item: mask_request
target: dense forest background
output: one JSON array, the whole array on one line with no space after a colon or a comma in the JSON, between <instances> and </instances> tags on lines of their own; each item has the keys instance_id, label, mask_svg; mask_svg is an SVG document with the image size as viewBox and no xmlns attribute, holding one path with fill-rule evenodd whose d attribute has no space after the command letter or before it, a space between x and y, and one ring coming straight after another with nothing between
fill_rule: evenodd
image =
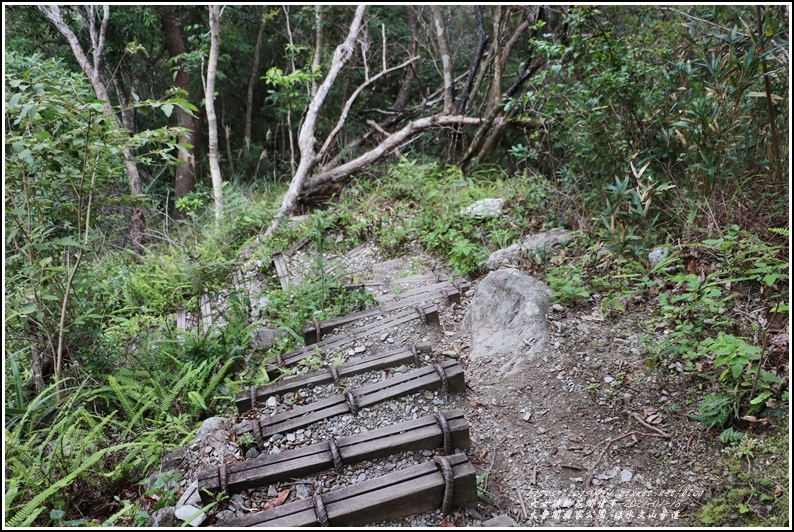
<instances>
[{"instance_id":1,"label":"dense forest background","mask_svg":"<svg viewBox=\"0 0 794 532\"><path fill-rule=\"evenodd\" d=\"M614 257L611 268L643 262L653 247L691 245L689 277L669 280L680 292L663 299L659 312L676 327L665 355L693 362L718 340L728 374L714 364L717 400L703 415L712 428L740 430L737 420L788 406L788 392L778 375L789 354L771 356L765 334L788 318L789 166L789 6L754 6L109 6L4 6L5 516L10 526L97 523L138 524L170 494L140 485L167 452L189 440L199 420L225 410L236 392L258 381L261 360L296 344L289 333L268 353L249 350L251 324L243 302L232 297L224 327L177 337L172 320L178 308L197 309L202 294L226 291L233 270L249 259L264 259L307 235L319 243L330 227L346 233L350 245L373 238L395 254L408 242L418 242L464 275L479 276L486 254L542 227L578 229ZM332 315L362 302L338 297L324 284L287 296L274 292L261 320L297 334L306 319ZM724 317L731 284L755 283L767 328ZM461 202L493 194L507 196L511 216L482 226L455 216ZM600 287L619 312L637 290L664 290L634 271L621 286ZM593 272L585 261L555 278L558 296L574 301ZM296 214L310 214L308 225L284 223Z\"/></svg>"}]
</instances>

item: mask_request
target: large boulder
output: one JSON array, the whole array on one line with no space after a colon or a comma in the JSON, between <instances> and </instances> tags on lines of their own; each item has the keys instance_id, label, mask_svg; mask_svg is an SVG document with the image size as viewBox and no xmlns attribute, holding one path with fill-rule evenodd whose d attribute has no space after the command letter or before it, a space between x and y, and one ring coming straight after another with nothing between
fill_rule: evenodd
<instances>
[{"instance_id":1,"label":"large boulder","mask_svg":"<svg viewBox=\"0 0 794 532\"><path fill-rule=\"evenodd\" d=\"M490 273L476 287L464 324L471 331L472 347L469 357L470 364L477 366L487 366L499 376L504 377L517 372L524 363L529 361L548 337L548 327L546 316L550 303L551 290L542 282L515 269L502 269Z\"/></svg>"},{"instance_id":2,"label":"large boulder","mask_svg":"<svg viewBox=\"0 0 794 532\"><path fill-rule=\"evenodd\" d=\"M491 254L485 262L485 266L489 269L496 269L512 261L520 252L537 250L543 253L549 253L554 247L566 243L571 240L574 236L571 232L561 228L555 228L547 231L527 236L522 242L513 244L509 247L498 250Z\"/></svg>"}]
</instances>

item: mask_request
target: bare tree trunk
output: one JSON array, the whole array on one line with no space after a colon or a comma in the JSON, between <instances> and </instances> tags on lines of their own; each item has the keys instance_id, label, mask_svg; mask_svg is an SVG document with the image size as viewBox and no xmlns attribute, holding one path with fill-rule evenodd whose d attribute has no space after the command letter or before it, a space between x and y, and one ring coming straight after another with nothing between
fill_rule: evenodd
<instances>
[{"instance_id":1,"label":"bare tree trunk","mask_svg":"<svg viewBox=\"0 0 794 532\"><path fill-rule=\"evenodd\" d=\"M254 89L258 76L259 62L266 19L265 7L260 17L259 27L254 52L252 69L247 92L247 100L245 124L245 146L246 154L250 153L250 144L251 140L253 100Z\"/></svg>"},{"instance_id":2,"label":"bare tree trunk","mask_svg":"<svg viewBox=\"0 0 794 532\"><path fill-rule=\"evenodd\" d=\"M487 45L488 39L484 26L482 7L478 5L474 6L475 14L478 26L478 31L479 45L467 78L465 89L458 100L456 110L456 114L460 115L465 114L468 100L472 95L472 91L474 84L475 77L478 71Z\"/></svg>"},{"instance_id":3,"label":"bare tree trunk","mask_svg":"<svg viewBox=\"0 0 794 532\"><path fill-rule=\"evenodd\" d=\"M318 76L320 69L323 41L322 14L322 5L315 5L315 23L316 27L315 48L311 69L312 79L312 84L311 97L315 96L319 87Z\"/></svg>"},{"instance_id":4,"label":"bare tree trunk","mask_svg":"<svg viewBox=\"0 0 794 532\"><path fill-rule=\"evenodd\" d=\"M444 114L452 114L454 98L454 91L451 58L447 42L446 33L440 6L432 4L431 9L435 21L437 41L441 55L443 69L444 87Z\"/></svg>"},{"instance_id":5,"label":"bare tree trunk","mask_svg":"<svg viewBox=\"0 0 794 532\"><path fill-rule=\"evenodd\" d=\"M183 198L192 191L195 185L195 154L192 148L185 151L179 150L177 157L180 162L175 169L175 199ZM186 48L178 25L174 17L173 9L163 9L159 10L162 29L164 34L166 47L171 58L176 59L186 53ZM179 143L193 144L193 132L197 127L193 117L180 106L176 106L175 111L178 125L190 131L184 136L180 136ZM189 76L182 60L177 63L179 67L176 73L175 86L189 94L190 88ZM182 212L174 208L174 217L182 217Z\"/></svg>"},{"instance_id":6,"label":"bare tree trunk","mask_svg":"<svg viewBox=\"0 0 794 532\"><path fill-rule=\"evenodd\" d=\"M402 110L407 103L411 85L415 76L415 71L412 65L407 71L393 105L394 109L398 110ZM414 6L407 6L408 14L408 23L410 35L408 54L409 57L415 57L417 50L417 18Z\"/></svg>"},{"instance_id":7,"label":"bare tree trunk","mask_svg":"<svg viewBox=\"0 0 794 532\"><path fill-rule=\"evenodd\" d=\"M219 161L218 136L214 97L217 63L219 52L219 41L220 27L219 23L220 11L220 5L211 5L209 18L211 37L211 44L207 70L207 76L205 88L206 111L208 124L209 144L209 158L214 200L216 225L223 216L223 203L222 180Z\"/></svg>"},{"instance_id":8,"label":"bare tree trunk","mask_svg":"<svg viewBox=\"0 0 794 532\"><path fill-rule=\"evenodd\" d=\"M317 116L331 87L342 69L353 53L356 38L361 28L366 6L358 5L346 39L336 50L328 74L309 105L303 125L301 129L298 142L301 155L299 166L291 182L277 215L265 234L265 238L269 237L280 224L283 219L291 213L295 206L305 180L317 162L315 150L315 132Z\"/></svg>"},{"instance_id":9,"label":"bare tree trunk","mask_svg":"<svg viewBox=\"0 0 794 532\"><path fill-rule=\"evenodd\" d=\"M109 5L103 5L103 17L100 28L96 29L96 20L93 6L87 6L86 10L92 43L92 50L93 62L89 61L73 31L65 24L58 5L39 5L38 7L43 14L66 39L70 46L76 59L92 85L99 100L104 101L104 114L113 118L118 121L114 114L105 83L101 78L101 71L105 41L110 15ZM142 194L140 175L131 151L126 147L123 151L124 166L127 172L131 196L136 197ZM132 214L131 233L132 246L134 251L139 251L142 245L143 235L145 228L145 216L141 207L135 207Z\"/></svg>"}]
</instances>

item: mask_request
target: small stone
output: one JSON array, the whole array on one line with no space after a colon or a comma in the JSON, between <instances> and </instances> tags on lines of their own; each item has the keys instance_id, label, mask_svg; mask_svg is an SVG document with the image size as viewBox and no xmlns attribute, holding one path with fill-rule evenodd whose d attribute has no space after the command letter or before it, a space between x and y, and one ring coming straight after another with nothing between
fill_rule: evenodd
<instances>
[{"instance_id":1,"label":"small stone","mask_svg":"<svg viewBox=\"0 0 794 532\"><path fill-rule=\"evenodd\" d=\"M614 380L615 379L610 376L607 376L603 378L604 382L608 384L613 382Z\"/></svg>"},{"instance_id":2,"label":"small stone","mask_svg":"<svg viewBox=\"0 0 794 532\"><path fill-rule=\"evenodd\" d=\"M243 498L240 494L235 494L230 497L230 501L241 506L244 505L245 500Z\"/></svg>"},{"instance_id":3,"label":"small stone","mask_svg":"<svg viewBox=\"0 0 794 532\"><path fill-rule=\"evenodd\" d=\"M423 457L428 458L434 455L433 451L427 450L423 450L422 453L421 453Z\"/></svg>"},{"instance_id":4,"label":"small stone","mask_svg":"<svg viewBox=\"0 0 794 532\"><path fill-rule=\"evenodd\" d=\"M564 307L562 305L558 304L553 304L551 307L552 310L556 312L562 312L564 311Z\"/></svg>"},{"instance_id":5,"label":"small stone","mask_svg":"<svg viewBox=\"0 0 794 532\"><path fill-rule=\"evenodd\" d=\"M294 442L296 438L296 436L294 433L290 433L286 435L286 437L287 441L292 442Z\"/></svg>"},{"instance_id":6,"label":"small stone","mask_svg":"<svg viewBox=\"0 0 794 532\"><path fill-rule=\"evenodd\" d=\"M366 473L360 473L357 478L357 482L363 482L367 480L367 476Z\"/></svg>"},{"instance_id":7,"label":"small stone","mask_svg":"<svg viewBox=\"0 0 794 532\"><path fill-rule=\"evenodd\" d=\"M245 454L245 458L248 459L253 459L258 457L260 453L258 449L253 447L247 450Z\"/></svg>"},{"instance_id":8,"label":"small stone","mask_svg":"<svg viewBox=\"0 0 794 532\"><path fill-rule=\"evenodd\" d=\"M402 365L398 367L393 370L398 373L407 373L408 371L408 370L407 366L403 365Z\"/></svg>"},{"instance_id":9,"label":"small stone","mask_svg":"<svg viewBox=\"0 0 794 532\"><path fill-rule=\"evenodd\" d=\"M394 338L390 337L388 338L387 339L387 343L392 344L395 342Z\"/></svg>"},{"instance_id":10,"label":"small stone","mask_svg":"<svg viewBox=\"0 0 794 532\"><path fill-rule=\"evenodd\" d=\"M536 429L538 434L543 434L547 432L547 430L541 427L539 427Z\"/></svg>"},{"instance_id":11,"label":"small stone","mask_svg":"<svg viewBox=\"0 0 794 532\"><path fill-rule=\"evenodd\" d=\"M382 342L387 340L388 336L388 333L383 333L380 338L380 339Z\"/></svg>"},{"instance_id":12,"label":"small stone","mask_svg":"<svg viewBox=\"0 0 794 532\"><path fill-rule=\"evenodd\" d=\"M267 407L271 408L275 408L277 405L277 400L275 396L272 396L267 399L266 403Z\"/></svg>"},{"instance_id":13,"label":"small stone","mask_svg":"<svg viewBox=\"0 0 794 532\"><path fill-rule=\"evenodd\" d=\"M452 350L446 350L448 351L443 351L441 354L444 356L449 357L454 359L458 359L459 357L458 353Z\"/></svg>"},{"instance_id":14,"label":"small stone","mask_svg":"<svg viewBox=\"0 0 794 532\"><path fill-rule=\"evenodd\" d=\"M352 349L348 349L347 352L348 357L351 357L355 355L355 351L351 348Z\"/></svg>"},{"instance_id":15,"label":"small stone","mask_svg":"<svg viewBox=\"0 0 794 532\"><path fill-rule=\"evenodd\" d=\"M185 505L176 508L174 514L176 518L185 521L192 519L189 524L194 527L198 527L206 519L206 515L197 507L190 505ZM195 514L196 518L193 518Z\"/></svg>"},{"instance_id":16,"label":"small stone","mask_svg":"<svg viewBox=\"0 0 794 532\"><path fill-rule=\"evenodd\" d=\"M445 331L444 334L449 337L453 336L457 333L454 331Z\"/></svg>"},{"instance_id":17,"label":"small stone","mask_svg":"<svg viewBox=\"0 0 794 532\"><path fill-rule=\"evenodd\" d=\"M435 397L434 396L433 392L429 391L425 391L423 395L426 400L431 400Z\"/></svg>"},{"instance_id":18,"label":"small stone","mask_svg":"<svg viewBox=\"0 0 794 532\"><path fill-rule=\"evenodd\" d=\"M443 400L443 399L438 398L434 398L432 401L432 404L436 406L442 406L445 404Z\"/></svg>"},{"instance_id":19,"label":"small stone","mask_svg":"<svg viewBox=\"0 0 794 532\"><path fill-rule=\"evenodd\" d=\"M522 417L523 421L528 422L529 422L532 416L532 412L525 412Z\"/></svg>"},{"instance_id":20,"label":"small stone","mask_svg":"<svg viewBox=\"0 0 794 532\"><path fill-rule=\"evenodd\" d=\"M366 351L366 347L364 346L359 346L354 349L354 353L356 354L360 354L365 352Z\"/></svg>"},{"instance_id":21,"label":"small stone","mask_svg":"<svg viewBox=\"0 0 794 532\"><path fill-rule=\"evenodd\" d=\"M630 482L634 474L630 471L625 469L620 472L620 483L626 483Z\"/></svg>"},{"instance_id":22,"label":"small stone","mask_svg":"<svg viewBox=\"0 0 794 532\"><path fill-rule=\"evenodd\" d=\"M271 438L274 442L277 442L283 439L284 437L285 436L280 433L276 433L272 435Z\"/></svg>"},{"instance_id":23,"label":"small stone","mask_svg":"<svg viewBox=\"0 0 794 532\"><path fill-rule=\"evenodd\" d=\"M310 486L304 483L300 483L295 485L296 497L300 499L304 499L310 496Z\"/></svg>"},{"instance_id":24,"label":"small stone","mask_svg":"<svg viewBox=\"0 0 794 532\"><path fill-rule=\"evenodd\" d=\"M668 248L662 247L657 247L650 251L648 258L651 268L655 268L668 254Z\"/></svg>"},{"instance_id":25,"label":"small stone","mask_svg":"<svg viewBox=\"0 0 794 532\"><path fill-rule=\"evenodd\" d=\"M267 496L270 497L276 497L278 494L278 492L275 485L271 485L268 487Z\"/></svg>"},{"instance_id":26,"label":"small stone","mask_svg":"<svg viewBox=\"0 0 794 532\"><path fill-rule=\"evenodd\" d=\"M511 528L517 525L512 518L507 515L502 514L494 517L488 520L482 521L482 526L489 528Z\"/></svg>"}]
</instances>

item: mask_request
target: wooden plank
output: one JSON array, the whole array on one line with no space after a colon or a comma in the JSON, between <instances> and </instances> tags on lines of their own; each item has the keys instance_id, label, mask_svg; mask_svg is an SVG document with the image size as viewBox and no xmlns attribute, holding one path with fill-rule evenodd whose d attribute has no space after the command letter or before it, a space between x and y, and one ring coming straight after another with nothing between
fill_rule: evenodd
<instances>
[{"instance_id":1,"label":"wooden plank","mask_svg":"<svg viewBox=\"0 0 794 532\"><path fill-rule=\"evenodd\" d=\"M430 461L421 464L323 494L322 499L327 512L330 526L357 526L394 519L438 509L442 503L444 488L444 479L434 462ZM319 524L310 498L309 498L218 524L225 527L277 527L314 526ZM469 507L477 503L475 470L463 453L447 457L453 473L453 504L458 507Z\"/></svg>"},{"instance_id":2,"label":"wooden plank","mask_svg":"<svg viewBox=\"0 0 794 532\"><path fill-rule=\"evenodd\" d=\"M206 332L212 325L212 315L209 297L206 293L200 296L201 319L203 330L202 328L202 332Z\"/></svg>"},{"instance_id":3,"label":"wooden plank","mask_svg":"<svg viewBox=\"0 0 794 532\"><path fill-rule=\"evenodd\" d=\"M436 284L430 284L421 286L398 293L391 293L375 296L376 300L381 303L386 303L419 294L446 289L454 289L454 292L458 292L457 297L452 291L448 291L448 299L451 301L460 302L460 294L469 289L470 284L461 278Z\"/></svg>"},{"instance_id":4,"label":"wooden plank","mask_svg":"<svg viewBox=\"0 0 794 532\"><path fill-rule=\"evenodd\" d=\"M258 423L262 437L266 438L277 433L286 433L308 426L325 418L349 412L350 408L345 394L339 394L308 404L295 407L290 410L259 420L247 421L238 426L237 435L254 431L252 423ZM424 390L441 387L442 379L433 366L419 368L398 376L349 391L359 409L394 398ZM446 376L450 389L460 390L465 387L462 368L455 360L446 360L439 364Z\"/></svg>"},{"instance_id":5,"label":"wooden plank","mask_svg":"<svg viewBox=\"0 0 794 532\"><path fill-rule=\"evenodd\" d=\"M286 253L287 256L290 257L305 246L310 241L310 237L303 237L290 248Z\"/></svg>"},{"instance_id":6,"label":"wooden plank","mask_svg":"<svg viewBox=\"0 0 794 532\"><path fill-rule=\"evenodd\" d=\"M400 310L406 307L430 302L435 299L451 300L455 298L459 299L458 291L444 286L443 289L417 293L396 299L384 305L374 307L327 320L307 324L303 327L302 331L306 345L317 343L320 339L317 333L319 329L320 337L331 332L336 328L364 318L381 315Z\"/></svg>"},{"instance_id":7,"label":"wooden plank","mask_svg":"<svg viewBox=\"0 0 794 532\"><path fill-rule=\"evenodd\" d=\"M177 321L176 328L185 331L187 330L187 319L186 310L182 307L178 307L177 312Z\"/></svg>"},{"instance_id":8,"label":"wooden plank","mask_svg":"<svg viewBox=\"0 0 794 532\"><path fill-rule=\"evenodd\" d=\"M414 307L397 313L383 320L355 329L350 332L327 337L319 342L294 351L282 357L282 367L285 368L296 364L305 359L318 353L322 355L332 349L379 332L386 329L420 318L420 314ZM438 324L438 308L431 304L422 304L417 305L422 311L428 323ZM265 368L271 379L275 379L279 374L279 367L271 360Z\"/></svg>"},{"instance_id":9,"label":"wooden plank","mask_svg":"<svg viewBox=\"0 0 794 532\"><path fill-rule=\"evenodd\" d=\"M343 464L354 464L366 460L384 457L411 450L444 448L443 432L434 415L339 439L336 443ZM238 493L246 489L255 488L333 468L334 464L328 442L287 451L274 455L263 455L255 459L236 463L226 466L227 492ZM469 447L469 427L461 410L443 412L450 430L452 448L465 449ZM200 470L197 476L202 500L208 504L221 489L219 467Z\"/></svg>"},{"instance_id":10,"label":"wooden plank","mask_svg":"<svg viewBox=\"0 0 794 532\"><path fill-rule=\"evenodd\" d=\"M282 252L275 252L273 256L273 260L280 282L282 289L286 289L290 285L289 275L284 259Z\"/></svg>"},{"instance_id":11,"label":"wooden plank","mask_svg":"<svg viewBox=\"0 0 794 532\"><path fill-rule=\"evenodd\" d=\"M390 367L414 363L414 355L411 349L402 348L377 355L363 358L352 359L348 362L337 367L337 373L340 379L346 377ZM334 381L332 372L328 369L308 374L291 377L281 380L260 388L255 388L254 393L257 403L262 403L270 396L292 392L312 386L326 384ZM237 393L235 402L239 412L243 413L251 409L251 390ZM419 354L426 354L432 351L429 343L423 343L414 346Z\"/></svg>"}]
</instances>

